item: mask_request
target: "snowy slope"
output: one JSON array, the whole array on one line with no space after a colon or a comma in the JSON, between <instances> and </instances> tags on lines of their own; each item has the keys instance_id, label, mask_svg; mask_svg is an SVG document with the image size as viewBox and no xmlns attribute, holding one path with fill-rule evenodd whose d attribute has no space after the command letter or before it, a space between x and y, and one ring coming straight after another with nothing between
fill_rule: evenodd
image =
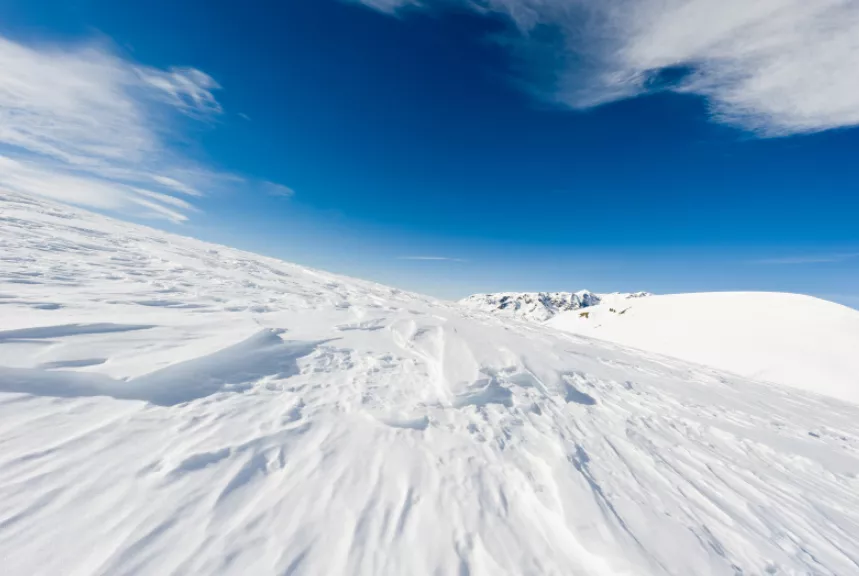
<instances>
[{"instance_id":1,"label":"snowy slope","mask_svg":"<svg viewBox=\"0 0 859 576\"><path fill-rule=\"evenodd\" d=\"M577 292L511 292L480 294L473 295L460 300L460 304L469 309L498 314L502 317L513 318L537 322L543 322L563 312L584 308L597 305L604 301L614 301L648 296L648 293L642 292L627 294L598 294L585 290Z\"/></svg>"},{"instance_id":2,"label":"snowy slope","mask_svg":"<svg viewBox=\"0 0 859 576\"><path fill-rule=\"evenodd\" d=\"M749 378L768 381L859 403L859 311L837 304L807 296L777 293L702 293L659 296L635 301L624 305L602 305L588 310L587 317L572 313L560 315L549 322L550 326L574 333L594 337L730 371Z\"/></svg>"},{"instance_id":3,"label":"snowy slope","mask_svg":"<svg viewBox=\"0 0 859 576\"><path fill-rule=\"evenodd\" d=\"M682 575L857 574L859 565L859 407L791 389L762 385L700 366L654 357L527 323L512 322L418 296L124 223L45 202L4 194L0 200L0 557L4 576L44 574L411 575Z\"/></svg>"}]
</instances>

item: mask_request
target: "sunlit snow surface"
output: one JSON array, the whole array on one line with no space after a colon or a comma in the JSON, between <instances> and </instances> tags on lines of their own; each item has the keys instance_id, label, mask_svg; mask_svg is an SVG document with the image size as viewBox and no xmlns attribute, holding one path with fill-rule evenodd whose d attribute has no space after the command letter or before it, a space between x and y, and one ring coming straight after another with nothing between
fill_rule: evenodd
<instances>
[{"instance_id":1,"label":"sunlit snow surface","mask_svg":"<svg viewBox=\"0 0 859 576\"><path fill-rule=\"evenodd\" d=\"M859 404L859 311L834 303L804 295L760 292L723 292L655 296L594 306L587 309L585 314L566 312L552 318L547 324L553 328L690 361L732 372L739 375L826 395Z\"/></svg>"},{"instance_id":2,"label":"sunlit snow surface","mask_svg":"<svg viewBox=\"0 0 859 576\"><path fill-rule=\"evenodd\" d=\"M795 390L766 386L701 367L557 332L551 328L495 318L434 300L124 223L46 202L2 194L0 215L0 574L9 575L61 574L416 575L580 574L677 575L859 574L859 407Z\"/></svg>"}]
</instances>

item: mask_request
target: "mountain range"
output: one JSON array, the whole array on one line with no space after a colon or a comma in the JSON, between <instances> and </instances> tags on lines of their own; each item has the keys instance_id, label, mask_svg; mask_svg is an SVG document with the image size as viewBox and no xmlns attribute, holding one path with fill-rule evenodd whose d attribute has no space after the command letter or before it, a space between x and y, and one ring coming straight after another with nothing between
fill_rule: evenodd
<instances>
[{"instance_id":1,"label":"mountain range","mask_svg":"<svg viewBox=\"0 0 859 576\"><path fill-rule=\"evenodd\" d=\"M561 313L598 305L602 303L613 303L649 296L648 292L600 294L584 290L576 292L508 292L476 294L460 300L460 304L470 309L497 314L502 317L515 318L536 322L544 322Z\"/></svg>"}]
</instances>

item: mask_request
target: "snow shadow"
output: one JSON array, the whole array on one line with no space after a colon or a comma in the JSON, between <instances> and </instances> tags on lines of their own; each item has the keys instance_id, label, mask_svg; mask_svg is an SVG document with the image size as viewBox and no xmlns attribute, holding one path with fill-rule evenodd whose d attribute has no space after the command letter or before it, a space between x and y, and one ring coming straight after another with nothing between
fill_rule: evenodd
<instances>
[{"instance_id":1,"label":"snow shadow","mask_svg":"<svg viewBox=\"0 0 859 576\"><path fill-rule=\"evenodd\" d=\"M591 396L579 390L568 382L564 382L564 395L566 403L575 403L588 406L596 404L596 400Z\"/></svg>"},{"instance_id":2,"label":"snow shadow","mask_svg":"<svg viewBox=\"0 0 859 576\"><path fill-rule=\"evenodd\" d=\"M0 392L23 393L42 396L69 397L109 396L117 399L140 400L163 406L172 406L226 391L240 392L252 387L254 383L264 377L287 378L300 372L296 360L309 354L323 342L284 341L275 332L263 330L243 341L208 355L172 365L128 381L118 380L102 374L67 371L0 367Z\"/></svg>"},{"instance_id":3,"label":"snow shadow","mask_svg":"<svg viewBox=\"0 0 859 576\"><path fill-rule=\"evenodd\" d=\"M590 395L582 391L573 384L571 380L575 381L579 383L586 381L583 377L578 374L562 374L562 383L564 398L567 403L574 403L587 406L596 405L597 401Z\"/></svg>"},{"instance_id":4,"label":"snow shadow","mask_svg":"<svg viewBox=\"0 0 859 576\"><path fill-rule=\"evenodd\" d=\"M153 328L153 325L132 325L108 323L96 323L92 324L71 324L19 329L0 331L0 342L45 339L55 338L78 335L116 333L141 330Z\"/></svg>"},{"instance_id":5,"label":"snow shadow","mask_svg":"<svg viewBox=\"0 0 859 576\"><path fill-rule=\"evenodd\" d=\"M463 408L469 406L475 406L479 407L491 404L497 404L512 408L513 402L512 390L503 386L496 377L490 376L489 378L479 380L469 387L465 393L459 395L453 400L453 408Z\"/></svg>"}]
</instances>

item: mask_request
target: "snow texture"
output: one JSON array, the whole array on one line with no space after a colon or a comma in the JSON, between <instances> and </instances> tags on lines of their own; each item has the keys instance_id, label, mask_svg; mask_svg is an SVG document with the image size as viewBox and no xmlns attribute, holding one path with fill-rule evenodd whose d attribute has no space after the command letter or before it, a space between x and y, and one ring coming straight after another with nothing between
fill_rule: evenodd
<instances>
[{"instance_id":1,"label":"snow texture","mask_svg":"<svg viewBox=\"0 0 859 576\"><path fill-rule=\"evenodd\" d=\"M491 315L424 297L146 228L6 192L0 200L0 572L10 576L42 574L413 575L851 575L859 572L859 406L802 391L764 384L696 365Z\"/></svg>"}]
</instances>

